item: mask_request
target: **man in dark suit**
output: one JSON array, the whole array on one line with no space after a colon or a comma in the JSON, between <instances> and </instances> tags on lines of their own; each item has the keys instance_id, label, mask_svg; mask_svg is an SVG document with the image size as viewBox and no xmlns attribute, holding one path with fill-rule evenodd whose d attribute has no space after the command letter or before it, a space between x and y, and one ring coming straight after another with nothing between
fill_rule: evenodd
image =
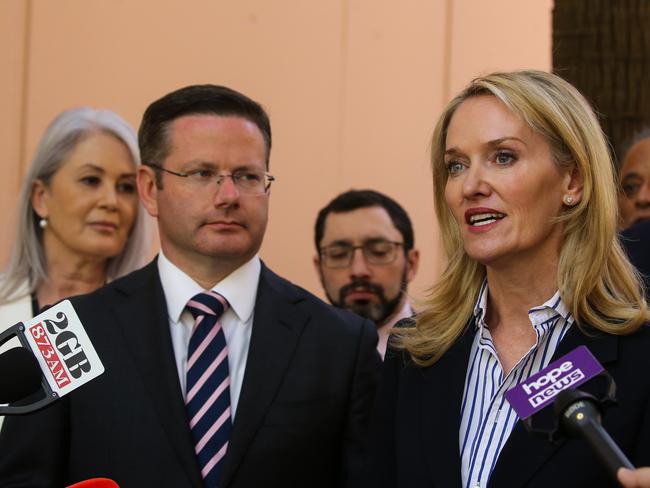
<instances>
[{"instance_id":1,"label":"man in dark suit","mask_svg":"<svg viewBox=\"0 0 650 488\"><path fill-rule=\"evenodd\" d=\"M138 172L138 189L143 206L158 222L161 252L153 263L95 292L72 300L104 365L106 373L37 415L7 421L0 442L0 486L61 486L93 477L111 477L122 487L314 487L355 486L368 409L374 393L379 363L374 326L368 321L329 306L270 271L257 256L266 227L271 176L267 171L272 138L268 117L257 103L231 89L207 85L182 88L153 103L145 112L138 136L144 165Z\"/></svg>"}]
</instances>

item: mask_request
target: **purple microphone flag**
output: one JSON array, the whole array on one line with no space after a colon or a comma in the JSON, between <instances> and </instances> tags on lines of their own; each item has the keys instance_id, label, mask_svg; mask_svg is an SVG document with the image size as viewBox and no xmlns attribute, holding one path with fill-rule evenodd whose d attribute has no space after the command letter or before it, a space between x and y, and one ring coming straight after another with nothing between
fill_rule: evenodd
<instances>
[{"instance_id":1,"label":"purple microphone flag","mask_svg":"<svg viewBox=\"0 0 650 488\"><path fill-rule=\"evenodd\" d=\"M604 369L592 354L586 346L580 346L552 363L505 393L505 397L521 419L527 418L553 402L558 393L566 389L573 389L601 373Z\"/></svg>"}]
</instances>

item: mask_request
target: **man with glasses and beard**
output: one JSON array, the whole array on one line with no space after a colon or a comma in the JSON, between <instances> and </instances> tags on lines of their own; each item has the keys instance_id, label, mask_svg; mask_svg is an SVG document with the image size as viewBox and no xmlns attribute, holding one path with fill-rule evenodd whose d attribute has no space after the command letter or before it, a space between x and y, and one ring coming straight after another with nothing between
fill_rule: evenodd
<instances>
[{"instance_id":1,"label":"man with glasses and beard","mask_svg":"<svg viewBox=\"0 0 650 488\"><path fill-rule=\"evenodd\" d=\"M413 315L407 292L407 286L416 274L420 252L414 248L414 237L411 221L404 209L388 196L372 190L351 190L337 196L319 212L315 226L315 242L317 254L314 258L315 266L328 299L335 307L347 309L376 323L379 339L377 348L383 358L385 353L390 329L398 320Z\"/></svg>"}]
</instances>

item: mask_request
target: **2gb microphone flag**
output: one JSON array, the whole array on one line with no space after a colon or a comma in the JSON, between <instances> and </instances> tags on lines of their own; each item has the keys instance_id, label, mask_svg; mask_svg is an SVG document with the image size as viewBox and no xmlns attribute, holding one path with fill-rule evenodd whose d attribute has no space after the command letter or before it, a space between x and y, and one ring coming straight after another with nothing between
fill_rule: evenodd
<instances>
[{"instance_id":1,"label":"2gb microphone flag","mask_svg":"<svg viewBox=\"0 0 650 488\"><path fill-rule=\"evenodd\" d=\"M605 370L592 354L586 346L580 346L552 363L505 393L506 398L521 419L525 419L552 403L557 395L563 390L576 388Z\"/></svg>"},{"instance_id":2,"label":"2gb microphone flag","mask_svg":"<svg viewBox=\"0 0 650 488\"><path fill-rule=\"evenodd\" d=\"M51 389L61 397L100 375L104 372L104 368L73 307L69 300L64 300L28 321L24 322L25 328L25 337L36 358Z\"/></svg>"}]
</instances>

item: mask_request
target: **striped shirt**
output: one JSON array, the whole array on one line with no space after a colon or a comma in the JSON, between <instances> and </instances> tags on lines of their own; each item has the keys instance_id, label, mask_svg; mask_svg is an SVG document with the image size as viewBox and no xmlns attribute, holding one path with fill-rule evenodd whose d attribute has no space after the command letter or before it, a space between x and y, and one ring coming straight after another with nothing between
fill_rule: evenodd
<instances>
[{"instance_id":1,"label":"striped shirt","mask_svg":"<svg viewBox=\"0 0 650 488\"><path fill-rule=\"evenodd\" d=\"M461 423L459 433L459 441L461 457L461 471L463 487L468 488L486 487L501 450L519 418L504 397L505 392L548 365L558 345L574 321L558 292L545 303L528 311L529 318L536 334L536 342L505 377L485 320L488 293L487 281L484 281L474 311L476 332L470 353L461 407Z\"/></svg>"}]
</instances>

